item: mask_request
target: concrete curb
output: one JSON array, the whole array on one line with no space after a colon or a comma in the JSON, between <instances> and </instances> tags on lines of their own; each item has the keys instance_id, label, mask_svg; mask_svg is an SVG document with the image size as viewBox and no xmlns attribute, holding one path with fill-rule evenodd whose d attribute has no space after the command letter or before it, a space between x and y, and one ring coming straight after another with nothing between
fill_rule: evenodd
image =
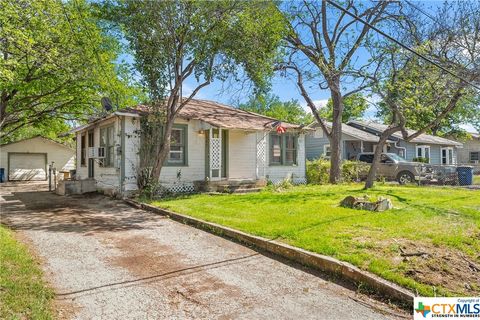
<instances>
[{"instance_id":1,"label":"concrete curb","mask_svg":"<svg viewBox=\"0 0 480 320\"><path fill-rule=\"evenodd\" d=\"M317 270L331 274L357 286L361 284L366 286L370 289L386 298L411 308L413 305L414 294L408 290L368 272L362 270L348 263L340 261L331 257L318 254L282 243L249 234L230 228L159 208L154 206L128 199L124 199L126 203L134 207L147 210L162 215L167 216L173 220L201 229L210 233L235 240L242 243L265 251L281 257L301 264Z\"/></svg>"}]
</instances>

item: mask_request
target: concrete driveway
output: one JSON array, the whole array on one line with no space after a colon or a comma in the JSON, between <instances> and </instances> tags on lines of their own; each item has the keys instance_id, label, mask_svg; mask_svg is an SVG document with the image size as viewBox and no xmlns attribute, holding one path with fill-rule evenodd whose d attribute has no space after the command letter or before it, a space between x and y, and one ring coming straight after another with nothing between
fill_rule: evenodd
<instances>
[{"instance_id":1,"label":"concrete driveway","mask_svg":"<svg viewBox=\"0 0 480 320\"><path fill-rule=\"evenodd\" d=\"M409 318L406 313L326 280L322 275L312 274L297 266L287 264L230 241L151 213L129 207L123 202L96 195L61 197L48 192L45 184L31 183L27 184L2 184L0 194L3 223L16 230L19 238L28 244L39 257L46 276L56 292L55 306L58 318L73 319L273 319L383 319Z\"/></svg>"}]
</instances>

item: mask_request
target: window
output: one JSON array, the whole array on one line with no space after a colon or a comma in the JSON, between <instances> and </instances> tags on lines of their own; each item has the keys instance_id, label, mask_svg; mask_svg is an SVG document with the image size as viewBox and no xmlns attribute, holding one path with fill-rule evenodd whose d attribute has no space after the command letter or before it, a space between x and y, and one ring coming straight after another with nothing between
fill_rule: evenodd
<instances>
[{"instance_id":1,"label":"window","mask_svg":"<svg viewBox=\"0 0 480 320\"><path fill-rule=\"evenodd\" d=\"M368 163L372 163L373 161L374 155L372 154L362 154L361 156L360 154L359 161Z\"/></svg>"},{"instance_id":2,"label":"window","mask_svg":"<svg viewBox=\"0 0 480 320\"><path fill-rule=\"evenodd\" d=\"M326 157L330 157L331 155L331 150L330 145L324 145L323 150L323 155Z\"/></svg>"},{"instance_id":3,"label":"window","mask_svg":"<svg viewBox=\"0 0 480 320\"><path fill-rule=\"evenodd\" d=\"M480 161L480 152L470 152L470 162L476 162Z\"/></svg>"},{"instance_id":4,"label":"window","mask_svg":"<svg viewBox=\"0 0 480 320\"><path fill-rule=\"evenodd\" d=\"M187 147L186 141L187 125L175 125L172 129L171 135L170 146L170 150L167 161L167 165L179 166L187 165L187 155L186 157Z\"/></svg>"},{"instance_id":5,"label":"window","mask_svg":"<svg viewBox=\"0 0 480 320\"><path fill-rule=\"evenodd\" d=\"M81 166L86 166L86 138L85 134L82 134L81 137L81 163L80 161Z\"/></svg>"},{"instance_id":6,"label":"window","mask_svg":"<svg viewBox=\"0 0 480 320\"><path fill-rule=\"evenodd\" d=\"M454 148L448 147L444 147L446 148L441 148L441 163L444 164L454 164L453 149Z\"/></svg>"},{"instance_id":7,"label":"window","mask_svg":"<svg viewBox=\"0 0 480 320\"><path fill-rule=\"evenodd\" d=\"M285 134L281 135L272 133L270 136L270 165L296 165L297 161L297 136L292 134Z\"/></svg>"},{"instance_id":8,"label":"window","mask_svg":"<svg viewBox=\"0 0 480 320\"><path fill-rule=\"evenodd\" d=\"M100 131L100 147L106 148L105 149L105 158L100 161L100 165L103 167L113 167L114 165L114 126L108 126L110 127L101 128Z\"/></svg>"},{"instance_id":9,"label":"window","mask_svg":"<svg viewBox=\"0 0 480 320\"><path fill-rule=\"evenodd\" d=\"M422 158L427 159L428 164L430 161L430 146L429 146L420 145L416 147L416 152L417 158Z\"/></svg>"},{"instance_id":10,"label":"window","mask_svg":"<svg viewBox=\"0 0 480 320\"><path fill-rule=\"evenodd\" d=\"M296 153L297 155L296 148L297 150L296 143L297 145L296 137L293 135L286 135L284 136L285 140L285 162L284 164L288 165L292 165L296 164Z\"/></svg>"}]
</instances>

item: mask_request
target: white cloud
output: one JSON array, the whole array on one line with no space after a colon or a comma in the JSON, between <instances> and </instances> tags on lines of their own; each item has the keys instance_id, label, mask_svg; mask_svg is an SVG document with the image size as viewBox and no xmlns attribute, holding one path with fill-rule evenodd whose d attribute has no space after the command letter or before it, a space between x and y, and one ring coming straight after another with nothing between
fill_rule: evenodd
<instances>
[{"instance_id":1,"label":"white cloud","mask_svg":"<svg viewBox=\"0 0 480 320\"><path fill-rule=\"evenodd\" d=\"M328 99L322 99L318 100L313 100L313 102L317 109L320 109L326 106L328 102ZM306 102L302 102L301 105L304 110L309 113L311 113L311 109L310 108L307 104Z\"/></svg>"}]
</instances>

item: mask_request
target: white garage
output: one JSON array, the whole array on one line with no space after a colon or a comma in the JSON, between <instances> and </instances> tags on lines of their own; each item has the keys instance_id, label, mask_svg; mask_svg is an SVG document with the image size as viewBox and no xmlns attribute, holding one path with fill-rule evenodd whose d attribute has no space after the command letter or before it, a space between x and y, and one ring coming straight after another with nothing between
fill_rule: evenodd
<instances>
[{"instance_id":1,"label":"white garage","mask_svg":"<svg viewBox=\"0 0 480 320\"><path fill-rule=\"evenodd\" d=\"M36 137L6 144L0 146L0 168L4 168L4 180L13 181L39 181L48 179L48 165L53 162L54 167L59 171L67 171L75 169L75 154L74 150L65 145L43 137Z\"/></svg>"}]
</instances>

